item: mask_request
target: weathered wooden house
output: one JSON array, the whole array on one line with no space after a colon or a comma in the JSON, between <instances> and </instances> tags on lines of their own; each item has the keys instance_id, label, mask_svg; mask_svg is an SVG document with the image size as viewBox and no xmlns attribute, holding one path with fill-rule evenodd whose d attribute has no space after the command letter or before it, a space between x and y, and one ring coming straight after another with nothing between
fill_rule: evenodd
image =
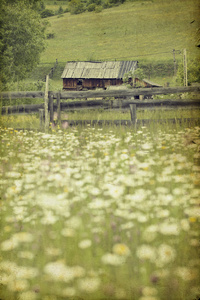
<instances>
[{"instance_id":1,"label":"weathered wooden house","mask_svg":"<svg viewBox=\"0 0 200 300\"><path fill-rule=\"evenodd\" d=\"M63 80L63 89L68 90L84 90L84 89L88 90L99 88L105 89L109 86L118 86L123 84L123 78L126 73L130 72L134 73L137 67L137 61L114 61L110 62L106 61L107 62L68 62L66 65L61 77Z\"/></svg>"}]
</instances>

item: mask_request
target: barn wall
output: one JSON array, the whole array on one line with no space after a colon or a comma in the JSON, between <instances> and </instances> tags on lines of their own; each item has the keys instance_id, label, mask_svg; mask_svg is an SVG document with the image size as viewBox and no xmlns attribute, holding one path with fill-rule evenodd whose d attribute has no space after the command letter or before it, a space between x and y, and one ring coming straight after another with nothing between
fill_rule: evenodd
<instances>
[{"instance_id":1,"label":"barn wall","mask_svg":"<svg viewBox=\"0 0 200 300\"><path fill-rule=\"evenodd\" d=\"M76 91L77 87L77 81L74 79L68 79L64 78L63 81L63 89L70 89L74 90L75 89Z\"/></svg>"},{"instance_id":2,"label":"barn wall","mask_svg":"<svg viewBox=\"0 0 200 300\"><path fill-rule=\"evenodd\" d=\"M64 78L63 81L63 89L74 90L79 90L83 88L89 89L102 88L107 88L108 86L115 85L122 85L123 83L124 82L120 79L85 79L81 80L76 79L70 79ZM83 83L80 86L80 81Z\"/></svg>"}]
</instances>

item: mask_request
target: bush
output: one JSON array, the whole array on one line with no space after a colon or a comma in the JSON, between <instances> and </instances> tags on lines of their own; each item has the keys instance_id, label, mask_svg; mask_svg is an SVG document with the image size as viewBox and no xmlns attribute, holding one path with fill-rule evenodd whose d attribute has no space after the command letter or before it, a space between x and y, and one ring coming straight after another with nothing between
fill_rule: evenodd
<instances>
[{"instance_id":1,"label":"bush","mask_svg":"<svg viewBox=\"0 0 200 300\"><path fill-rule=\"evenodd\" d=\"M87 9L89 12L94 11L95 11L96 7L97 6L93 3L92 3L88 5Z\"/></svg>"},{"instance_id":2,"label":"bush","mask_svg":"<svg viewBox=\"0 0 200 300\"><path fill-rule=\"evenodd\" d=\"M89 0L87 3L87 5L93 4L97 5L97 6L102 4L102 1L100 0Z\"/></svg>"},{"instance_id":3,"label":"bush","mask_svg":"<svg viewBox=\"0 0 200 300\"><path fill-rule=\"evenodd\" d=\"M54 12L53 11L49 9L44 9L46 10L43 10L40 14L42 18L46 18L49 17L54 16Z\"/></svg>"},{"instance_id":4,"label":"bush","mask_svg":"<svg viewBox=\"0 0 200 300\"><path fill-rule=\"evenodd\" d=\"M61 5L58 10L57 14L62 14L64 11Z\"/></svg>"},{"instance_id":5,"label":"bush","mask_svg":"<svg viewBox=\"0 0 200 300\"><path fill-rule=\"evenodd\" d=\"M55 34L53 33L47 33L47 39L51 39L55 38Z\"/></svg>"},{"instance_id":6,"label":"bush","mask_svg":"<svg viewBox=\"0 0 200 300\"><path fill-rule=\"evenodd\" d=\"M69 9L71 14L79 14L85 11L85 8L83 4L80 0L72 0L69 4Z\"/></svg>"},{"instance_id":7,"label":"bush","mask_svg":"<svg viewBox=\"0 0 200 300\"><path fill-rule=\"evenodd\" d=\"M112 7L112 6L109 1L110 0L105 0L102 4L103 8L106 9Z\"/></svg>"},{"instance_id":8,"label":"bush","mask_svg":"<svg viewBox=\"0 0 200 300\"><path fill-rule=\"evenodd\" d=\"M100 13L103 9L103 7L99 5L97 7L96 5L95 11L96 13Z\"/></svg>"}]
</instances>

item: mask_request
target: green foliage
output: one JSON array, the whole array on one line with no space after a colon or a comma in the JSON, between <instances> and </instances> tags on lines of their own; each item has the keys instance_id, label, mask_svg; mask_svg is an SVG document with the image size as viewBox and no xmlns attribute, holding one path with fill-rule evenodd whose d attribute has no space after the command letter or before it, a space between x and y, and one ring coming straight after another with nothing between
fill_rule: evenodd
<instances>
[{"instance_id":1,"label":"green foliage","mask_svg":"<svg viewBox=\"0 0 200 300\"><path fill-rule=\"evenodd\" d=\"M48 9L44 9L43 12L42 10L40 14L42 18L46 18L49 17L54 16L54 12L52 10Z\"/></svg>"},{"instance_id":2,"label":"green foliage","mask_svg":"<svg viewBox=\"0 0 200 300\"><path fill-rule=\"evenodd\" d=\"M62 7L63 6L60 6L57 13L60 14L62 14L64 11Z\"/></svg>"},{"instance_id":3,"label":"green foliage","mask_svg":"<svg viewBox=\"0 0 200 300\"><path fill-rule=\"evenodd\" d=\"M20 81L18 82L9 82L7 85L7 90L10 91L43 91L45 88L45 82L41 80L39 80L35 82Z\"/></svg>"},{"instance_id":4,"label":"green foliage","mask_svg":"<svg viewBox=\"0 0 200 300\"><path fill-rule=\"evenodd\" d=\"M104 9L111 8L112 6L112 4L108 1L110 0L106 0L104 1L103 1L102 5Z\"/></svg>"},{"instance_id":5,"label":"green foliage","mask_svg":"<svg viewBox=\"0 0 200 300\"><path fill-rule=\"evenodd\" d=\"M69 5L69 9L71 14L79 14L85 11L85 9L84 4L80 1L82 0L72 0Z\"/></svg>"},{"instance_id":6,"label":"green foliage","mask_svg":"<svg viewBox=\"0 0 200 300\"><path fill-rule=\"evenodd\" d=\"M95 12L98 13L100 13L103 9L103 8L101 5L97 5L95 8Z\"/></svg>"},{"instance_id":7,"label":"green foliage","mask_svg":"<svg viewBox=\"0 0 200 300\"><path fill-rule=\"evenodd\" d=\"M133 77L140 79L138 80L143 80L145 76L144 77L144 72L141 68L137 68L134 72Z\"/></svg>"},{"instance_id":8,"label":"green foliage","mask_svg":"<svg viewBox=\"0 0 200 300\"><path fill-rule=\"evenodd\" d=\"M130 83L130 82L132 79L134 75L133 76L133 72L129 71L130 72L125 73L123 79L123 83L127 84Z\"/></svg>"},{"instance_id":9,"label":"green foliage","mask_svg":"<svg viewBox=\"0 0 200 300\"><path fill-rule=\"evenodd\" d=\"M32 10L30 6L26 5L22 2L11 5L4 5L2 9L3 13L1 11L1 23L0 36L1 40L0 47L0 67L2 71L1 73L0 82L5 85L7 81L18 80L23 79L39 62L41 52L45 49L45 24L42 22L38 12Z\"/></svg>"},{"instance_id":10,"label":"green foliage","mask_svg":"<svg viewBox=\"0 0 200 300\"><path fill-rule=\"evenodd\" d=\"M191 85L191 83L195 83L196 82L200 83L200 60L199 58L195 60L189 60L187 64L187 69L188 85ZM183 85L184 83L184 71L183 64L180 64L178 69L177 76L177 82L179 85Z\"/></svg>"},{"instance_id":11,"label":"green foliage","mask_svg":"<svg viewBox=\"0 0 200 300\"><path fill-rule=\"evenodd\" d=\"M47 35L47 39L51 39L55 38L55 34L53 33L48 33Z\"/></svg>"},{"instance_id":12,"label":"green foliage","mask_svg":"<svg viewBox=\"0 0 200 300\"><path fill-rule=\"evenodd\" d=\"M92 3L88 5L87 9L89 12L94 11L95 11L96 5L95 3Z\"/></svg>"}]
</instances>

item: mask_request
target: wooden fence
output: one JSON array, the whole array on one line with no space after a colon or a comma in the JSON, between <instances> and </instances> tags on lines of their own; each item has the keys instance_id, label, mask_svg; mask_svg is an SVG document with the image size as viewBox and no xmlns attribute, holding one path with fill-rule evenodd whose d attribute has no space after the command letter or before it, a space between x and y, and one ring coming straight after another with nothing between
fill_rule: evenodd
<instances>
[{"instance_id":1,"label":"wooden fence","mask_svg":"<svg viewBox=\"0 0 200 300\"><path fill-rule=\"evenodd\" d=\"M91 121L89 120L81 121L84 124L88 123L93 124L107 124L111 123L118 124L136 124L137 117L136 112L137 108L146 107L144 108L153 107L158 107L162 106L171 107L192 107L190 106L200 107L200 100L185 100L181 99L177 100L172 100L168 99L162 100L154 100L150 99L146 100L137 100L133 97L143 95L143 96L154 95L179 94L191 92L200 93L200 87L151 88L133 89L109 90L76 91L70 91L54 92L48 91L49 76L47 74L45 92L13 92L1 93L0 96L3 99L32 98L43 98L44 100L43 104L20 105L1 107L1 114L22 113L39 112L40 116L40 124L47 131L49 127L49 121L54 122L54 112L57 112L58 122L61 122L61 110L74 110L84 108L122 109L130 107L131 121L125 120L106 121L102 120L96 121L95 120ZM68 121L70 125L77 125L80 121ZM70 99L74 101L65 101L61 102L61 100L68 100ZM140 122L144 122L141 119Z\"/></svg>"}]
</instances>

